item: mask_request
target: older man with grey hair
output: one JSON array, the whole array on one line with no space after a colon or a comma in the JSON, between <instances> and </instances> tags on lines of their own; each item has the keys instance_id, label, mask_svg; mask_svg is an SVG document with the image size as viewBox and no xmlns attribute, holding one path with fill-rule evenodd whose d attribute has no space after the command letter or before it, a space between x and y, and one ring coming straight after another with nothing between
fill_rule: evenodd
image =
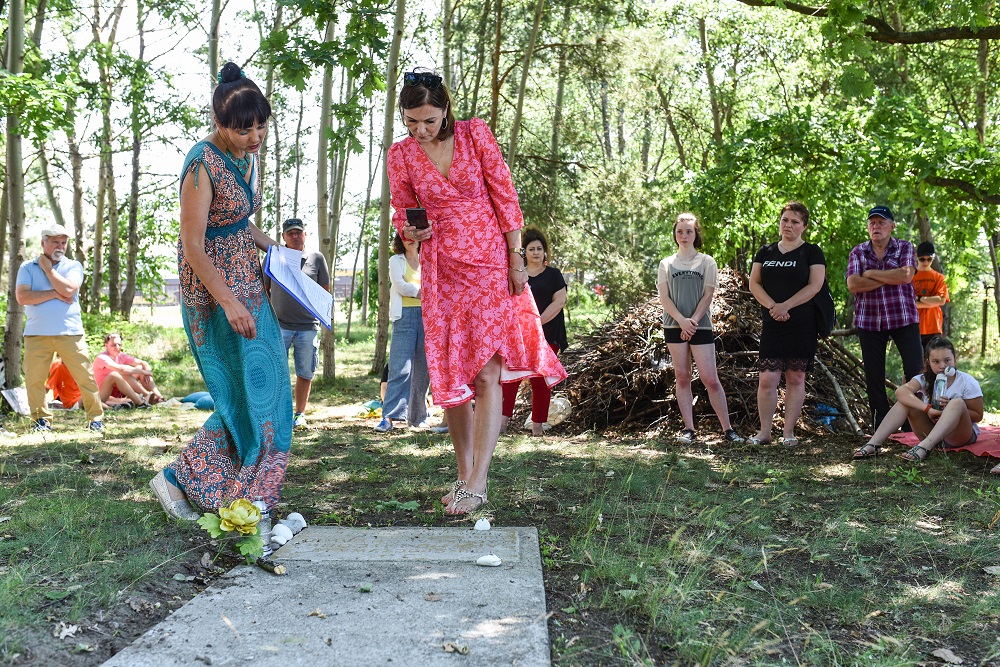
<instances>
[{"instance_id":1,"label":"older man with grey hair","mask_svg":"<svg viewBox=\"0 0 1000 667\"><path fill-rule=\"evenodd\" d=\"M84 277L82 264L65 256L70 233L64 227L53 224L42 231L41 240L42 251L37 258L23 263L17 273L15 295L18 303L25 307L27 319L24 331L24 352L23 365L29 409L37 431L51 431L51 413L45 402L46 382L55 354L59 354L80 389L91 430L100 431L102 426L103 409L93 375L81 315L78 293Z\"/></svg>"}]
</instances>

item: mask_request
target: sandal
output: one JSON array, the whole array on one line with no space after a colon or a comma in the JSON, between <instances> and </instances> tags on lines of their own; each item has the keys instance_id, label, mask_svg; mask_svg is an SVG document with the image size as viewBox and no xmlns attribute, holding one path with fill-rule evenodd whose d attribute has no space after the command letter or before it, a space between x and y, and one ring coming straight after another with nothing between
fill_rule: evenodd
<instances>
[{"instance_id":1,"label":"sandal","mask_svg":"<svg viewBox=\"0 0 1000 667\"><path fill-rule=\"evenodd\" d=\"M770 439L759 438L756 436L752 436L747 441L750 445L755 446L764 446L772 444Z\"/></svg>"},{"instance_id":2,"label":"sandal","mask_svg":"<svg viewBox=\"0 0 1000 667\"><path fill-rule=\"evenodd\" d=\"M905 460L913 462L921 462L925 460L929 454L931 450L923 447L918 444L899 456Z\"/></svg>"},{"instance_id":3,"label":"sandal","mask_svg":"<svg viewBox=\"0 0 1000 667\"><path fill-rule=\"evenodd\" d=\"M792 448L796 447L800 444L798 438L794 437L784 437L781 444L785 447Z\"/></svg>"},{"instance_id":4,"label":"sandal","mask_svg":"<svg viewBox=\"0 0 1000 667\"><path fill-rule=\"evenodd\" d=\"M464 511L459 511L451 509L447 510L449 514L460 515L467 514L480 508L488 502L486 490L482 493L477 493L469 491L464 488L455 491L454 499L448 508L454 508L455 505L465 499L474 498L480 500L479 504L472 508Z\"/></svg>"},{"instance_id":5,"label":"sandal","mask_svg":"<svg viewBox=\"0 0 1000 667\"><path fill-rule=\"evenodd\" d=\"M880 446L873 443L867 443L854 452L852 459L856 461L871 458L878 458L880 451Z\"/></svg>"},{"instance_id":6,"label":"sandal","mask_svg":"<svg viewBox=\"0 0 1000 667\"><path fill-rule=\"evenodd\" d=\"M999 475L1000 475L1000 464L998 464L990 470L990 474Z\"/></svg>"},{"instance_id":7,"label":"sandal","mask_svg":"<svg viewBox=\"0 0 1000 667\"><path fill-rule=\"evenodd\" d=\"M458 480L452 484L448 493L441 498L441 502L447 507L453 502L456 493L468 483L464 480Z\"/></svg>"}]
</instances>

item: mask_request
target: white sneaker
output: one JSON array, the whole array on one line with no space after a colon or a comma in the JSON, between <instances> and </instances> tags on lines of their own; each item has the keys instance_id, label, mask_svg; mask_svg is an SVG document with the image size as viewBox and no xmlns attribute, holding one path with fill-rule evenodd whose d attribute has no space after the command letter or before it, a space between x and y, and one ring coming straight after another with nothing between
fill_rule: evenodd
<instances>
[{"instance_id":1,"label":"white sneaker","mask_svg":"<svg viewBox=\"0 0 1000 667\"><path fill-rule=\"evenodd\" d=\"M307 428L307 421L303 413L295 413L293 423L293 428Z\"/></svg>"}]
</instances>

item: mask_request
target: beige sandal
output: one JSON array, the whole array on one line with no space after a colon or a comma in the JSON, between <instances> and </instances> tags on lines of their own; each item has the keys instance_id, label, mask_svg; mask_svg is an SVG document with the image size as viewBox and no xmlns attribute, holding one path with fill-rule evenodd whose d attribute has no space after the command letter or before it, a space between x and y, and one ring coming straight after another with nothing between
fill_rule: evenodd
<instances>
[{"instance_id":1,"label":"beige sandal","mask_svg":"<svg viewBox=\"0 0 1000 667\"><path fill-rule=\"evenodd\" d=\"M149 484L165 513L169 516L175 519L182 520L197 521L202 516L195 511L186 498L176 499L171 499L168 487L168 484L162 471L160 471L150 482Z\"/></svg>"},{"instance_id":2,"label":"beige sandal","mask_svg":"<svg viewBox=\"0 0 1000 667\"><path fill-rule=\"evenodd\" d=\"M998 464L989 471L991 474L1000 475L1000 464Z\"/></svg>"},{"instance_id":3,"label":"beige sandal","mask_svg":"<svg viewBox=\"0 0 1000 667\"><path fill-rule=\"evenodd\" d=\"M464 488L456 491L452 502L449 506L448 513L458 515L467 514L480 508L488 502L487 496L487 492L479 493L472 492ZM474 498L480 500L479 504L472 508L464 511L459 511L452 509L461 501L470 498Z\"/></svg>"},{"instance_id":4,"label":"beige sandal","mask_svg":"<svg viewBox=\"0 0 1000 667\"><path fill-rule=\"evenodd\" d=\"M458 480L452 484L448 493L440 499L441 501L446 507L450 505L454 502L455 494L468 483L464 480Z\"/></svg>"}]
</instances>

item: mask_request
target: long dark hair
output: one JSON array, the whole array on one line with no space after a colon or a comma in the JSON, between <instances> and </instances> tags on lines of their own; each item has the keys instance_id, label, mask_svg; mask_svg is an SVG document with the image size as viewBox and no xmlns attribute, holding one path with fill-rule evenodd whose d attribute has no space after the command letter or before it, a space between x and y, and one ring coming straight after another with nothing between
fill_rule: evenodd
<instances>
[{"instance_id":1,"label":"long dark hair","mask_svg":"<svg viewBox=\"0 0 1000 667\"><path fill-rule=\"evenodd\" d=\"M232 62L227 62L219 72L219 83L214 92L212 106L218 125L228 129L240 129L249 128L267 121L272 114L271 106L257 85L251 80L245 77L239 66Z\"/></svg>"},{"instance_id":2,"label":"long dark hair","mask_svg":"<svg viewBox=\"0 0 1000 667\"><path fill-rule=\"evenodd\" d=\"M936 374L931 369L929 362L929 356L931 351L941 349L949 349L957 361L957 355L953 343L943 336L938 336L931 339L927 344L924 350L924 378L927 386L932 388L936 378Z\"/></svg>"}]
</instances>

